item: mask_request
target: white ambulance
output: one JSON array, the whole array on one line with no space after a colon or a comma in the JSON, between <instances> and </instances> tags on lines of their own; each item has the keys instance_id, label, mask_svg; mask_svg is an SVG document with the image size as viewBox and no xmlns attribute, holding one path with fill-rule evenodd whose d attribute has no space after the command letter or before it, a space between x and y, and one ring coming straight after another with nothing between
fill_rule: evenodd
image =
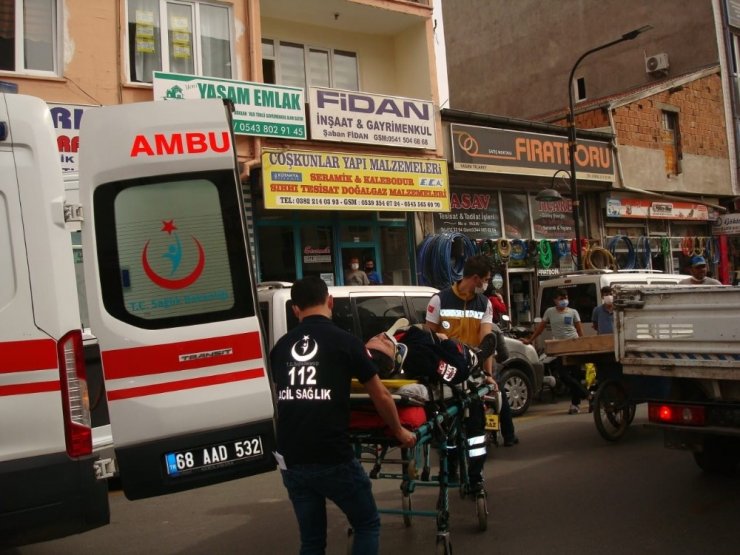
<instances>
[{"instance_id":1,"label":"white ambulance","mask_svg":"<svg viewBox=\"0 0 740 555\"><path fill-rule=\"evenodd\" d=\"M164 494L274 470L274 405L256 310L254 280L247 249L246 232L228 110L219 100L143 103L95 109L86 115L81 132L79 207L65 204L63 180L50 113L44 101L20 95L0 94L0 399L0 548L64 536L106 524L109 519L106 481L96 478L84 358L71 241L67 219L81 220L87 304L92 332L98 337L117 463L124 492L130 500Z\"/></svg>"}]
</instances>

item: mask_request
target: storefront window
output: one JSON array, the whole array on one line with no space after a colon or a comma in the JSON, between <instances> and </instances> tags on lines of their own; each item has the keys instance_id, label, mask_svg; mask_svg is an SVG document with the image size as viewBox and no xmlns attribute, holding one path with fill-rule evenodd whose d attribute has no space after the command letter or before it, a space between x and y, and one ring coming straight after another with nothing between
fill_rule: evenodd
<instances>
[{"instance_id":1,"label":"storefront window","mask_svg":"<svg viewBox=\"0 0 740 555\"><path fill-rule=\"evenodd\" d=\"M301 228L301 251L303 270L303 276L317 276L333 282L334 278L333 260L334 256L334 251L332 243L332 226L305 226Z\"/></svg>"},{"instance_id":2,"label":"storefront window","mask_svg":"<svg viewBox=\"0 0 740 555\"><path fill-rule=\"evenodd\" d=\"M287 281L291 282L297 279L296 265L294 249L294 239L292 226L263 226L259 228L258 239L258 246L261 263L259 281Z\"/></svg>"},{"instance_id":3,"label":"storefront window","mask_svg":"<svg viewBox=\"0 0 740 555\"><path fill-rule=\"evenodd\" d=\"M494 239L502 236L501 230L498 197L498 193L487 191L455 187L451 194L450 203L451 211L447 213L433 213L436 233L461 233L471 239Z\"/></svg>"},{"instance_id":4,"label":"storefront window","mask_svg":"<svg viewBox=\"0 0 740 555\"><path fill-rule=\"evenodd\" d=\"M340 237L341 242L346 243L351 243L370 242L373 240L372 231L372 227L367 225L347 225L345 224L341 226Z\"/></svg>"},{"instance_id":5,"label":"storefront window","mask_svg":"<svg viewBox=\"0 0 740 555\"><path fill-rule=\"evenodd\" d=\"M559 201L538 201L533 195L531 198L531 208L536 239L570 239L575 237L575 229L573 224L572 209L572 203L570 199L563 199Z\"/></svg>"},{"instance_id":6,"label":"storefront window","mask_svg":"<svg viewBox=\"0 0 740 555\"><path fill-rule=\"evenodd\" d=\"M382 263L380 267L382 274L382 280L384 285L399 285L403 284L408 285L413 284L411 273L411 261L409 255L408 231L405 226L403 227L380 227Z\"/></svg>"},{"instance_id":7,"label":"storefront window","mask_svg":"<svg viewBox=\"0 0 740 555\"><path fill-rule=\"evenodd\" d=\"M501 193L505 235L508 239L531 239L530 219L527 198L527 194Z\"/></svg>"}]
</instances>

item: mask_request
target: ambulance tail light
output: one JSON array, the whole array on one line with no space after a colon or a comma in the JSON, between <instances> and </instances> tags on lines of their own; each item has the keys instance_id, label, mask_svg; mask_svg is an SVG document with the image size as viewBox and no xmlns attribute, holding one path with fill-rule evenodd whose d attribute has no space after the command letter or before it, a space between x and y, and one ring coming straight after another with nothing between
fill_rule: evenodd
<instances>
[{"instance_id":1,"label":"ambulance tail light","mask_svg":"<svg viewBox=\"0 0 740 555\"><path fill-rule=\"evenodd\" d=\"M91 418L82 339L81 331L75 330L69 332L60 339L57 346L64 417L64 423L67 452L70 457L77 457L92 454L92 439Z\"/></svg>"},{"instance_id":2,"label":"ambulance tail light","mask_svg":"<svg viewBox=\"0 0 740 555\"><path fill-rule=\"evenodd\" d=\"M698 405L679 404L669 403L649 403L648 408L648 417L650 422L661 424L669 424L691 426L704 426L706 423L706 416L705 407Z\"/></svg>"}]
</instances>

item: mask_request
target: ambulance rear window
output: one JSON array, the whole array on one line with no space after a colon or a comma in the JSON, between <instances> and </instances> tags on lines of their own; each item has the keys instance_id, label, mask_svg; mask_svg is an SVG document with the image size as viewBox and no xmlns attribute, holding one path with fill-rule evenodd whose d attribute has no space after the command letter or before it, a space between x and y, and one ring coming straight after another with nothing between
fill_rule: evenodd
<instances>
[{"instance_id":1,"label":"ambulance rear window","mask_svg":"<svg viewBox=\"0 0 740 555\"><path fill-rule=\"evenodd\" d=\"M117 318L142 328L155 329L239 318L255 315L238 194L232 171L214 171L141 179L106 184L97 188L94 196L97 242L103 300L107 311Z\"/></svg>"}]
</instances>

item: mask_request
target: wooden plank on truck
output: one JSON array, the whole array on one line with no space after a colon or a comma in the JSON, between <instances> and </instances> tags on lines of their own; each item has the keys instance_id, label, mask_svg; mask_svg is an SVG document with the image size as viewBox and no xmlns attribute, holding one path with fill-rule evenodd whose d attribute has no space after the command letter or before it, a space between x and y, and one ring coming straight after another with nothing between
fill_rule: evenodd
<instances>
[{"instance_id":1,"label":"wooden plank on truck","mask_svg":"<svg viewBox=\"0 0 740 555\"><path fill-rule=\"evenodd\" d=\"M552 356L582 354L605 353L614 352L614 337L610 334L586 336L575 338L557 340L553 339L545 341L545 354Z\"/></svg>"}]
</instances>

